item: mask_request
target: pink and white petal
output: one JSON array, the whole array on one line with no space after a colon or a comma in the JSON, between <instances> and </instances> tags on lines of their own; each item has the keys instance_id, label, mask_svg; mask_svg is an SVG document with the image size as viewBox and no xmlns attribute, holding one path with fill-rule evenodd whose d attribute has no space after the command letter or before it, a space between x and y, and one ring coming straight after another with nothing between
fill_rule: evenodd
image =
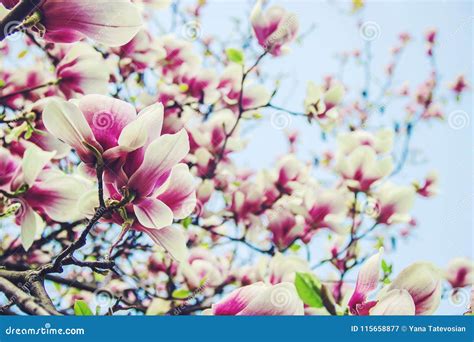
<instances>
[{"instance_id":1,"label":"pink and white petal","mask_svg":"<svg viewBox=\"0 0 474 342\"><path fill-rule=\"evenodd\" d=\"M157 198L165 203L173 212L175 218L182 219L190 215L196 207L196 199L194 178L190 172L188 165L181 163L174 166L168 179L164 185L159 190L158 188Z\"/></svg>"},{"instance_id":2,"label":"pink and white petal","mask_svg":"<svg viewBox=\"0 0 474 342\"><path fill-rule=\"evenodd\" d=\"M304 315L304 305L297 293L294 284L289 282L283 282L272 286L267 287L267 289L248 304L238 315L266 315L270 316L281 315Z\"/></svg>"},{"instance_id":3,"label":"pink and white petal","mask_svg":"<svg viewBox=\"0 0 474 342\"><path fill-rule=\"evenodd\" d=\"M369 293L377 288L379 280L381 257L383 251L382 247L379 252L368 259L361 268L358 275L354 292L348 304L350 308L355 308L357 304L364 303Z\"/></svg>"},{"instance_id":4,"label":"pink and white petal","mask_svg":"<svg viewBox=\"0 0 474 342\"><path fill-rule=\"evenodd\" d=\"M237 315L243 310L254 300L261 295L266 291L268 286L262 282L258 282L251 285L245 286L240 288L233 291L223 299L217 303L212 306L212 310L214 315Z\"/></svg>"},{"instance_id":5,"label":"pink and white petal","mask_svg":"<svg viewBox=\"0 0 474 342\"><path fill-rule=\"evenodd\" d=\"M171 135L167 134L162 136L155 140L147 147L142 164L130 178L128 187L136 192L137 196L148 196L156 188L162 185L168 177L172 167L183 159L187 154L189 150L189 139L186 131L183 129L177 133Z\"/></svg>"},{"instance_id":6,"label":"pink and white petal","mask_svg":"<svg viewBox=\"0 0 474 342\"><path fill-rule=\"evenodd\" d=\"M68 2L53 0L48 0L41 7L44 18L42 22L46 29L45 40L52 40L61 39L60 42L72 42L84 35L100 43L110 46L120 46L126 44L135 36L142 26L142 19L138 8L134 4L127 0L103 1L79 0ZM67 36L61 33L66 30Z\"/></svg>"},{"instance_id":7,"label":"pink and white petal","mask_svg":"<svg viewBox=\"0 0 474 342\"><path fill-rule=\"evenodd\" d=\"M75 176L66 175L54 177L48 177L45 181L36 184L25 194L25 198L30 205L43 211L53 220L59 222L66 222L78 219L83 218L77 207L78 201L83 195L85 189L88 189L88 182Z\"/></svg>"},{"instance_id":8,"label":"pink and white petal","mask_svg":"<svg viewBox=\"0 0 474 342\"><path fill-rule=\"evenodd\" d=\"M27 251L31 246L35 240L42 232L44 227L44 223L40 216L28 205L25 205L21 208L25 211L22 213L21 232L21 241L23 248Z\"/></svg>"},{"instance_id":9,"label":"pink and white petal","mask_svg":"<svg viewBox=\"0 0 474 342\"><path fill-rule=\"evenodd\" d=\"M31 144L25 151L22 162L22 170L25 183L29 186L32 186L39 174L48 163L49 163L56 153L55 151L50 152L44 151L40 148L34 144Z\"/></svg>"},{"instance_id":10,"label":"pink and white petal","mask_svg":"<svg viewBox=\"0 0 474 342\"><path fill-rule=\"evenodd\" d=\"M171 225L173 221L173 213L169 207L164 203L157 199L150 198L146 198L139 203L133 206L134 212L137 218L139 223L143 226L147 228L156 229L160 229L167 226Z\"/></svg>"},{"instance_id":11,"label":"pink and white petal","mask_svg":"<svg viewBox=\"0 0 474 342\"><path fill-rule=\"evenodd\" d=\"M188 257L188 251L186 243L187 241L185 236L178 228L169 226L161 229L141 229L146 233L147 233L154 242L162 246L176 261L184 263Z\"/></svg>"},{"instance_id":12,"label":"pink and white petal","mask_svg":"<svg viewBox=\"0 0 474 342\"><path fill-rule=\"evenodd\" d=\"M375 306L370 309L370 315L415 315L415 305L413 300L410 294L405 290L394 289L389 291L379 300Z\"/></svg>"},{"instance_id":13,"label":"pink and white petal","mask_svg":"<svg viewBox=\"0 0 474 342\"><path fill-rule=\"evenodd\" d=\"M104 150L117 146L119 137L125 126L136 119L136 110L132 105L124 101L107 96L95 94L83 96L77 101L78 107L82 113L91 129L97 142L101 145Z\"/></svg>"},{"instance_id":14,"label":"pink and white petal","mask_svg":"<svg viewBox=\"0 0 474 342\"><path fill-rule=\"evenodd\" d=\"M160 102L147 107L140 112L135 120L125 126L118 139L118 143L121 147L125 147L131 151L143 146L148 142L159 137L161 133L163 121L163 106Z\"/></svg>"},{"instance_id":15,"label":"pink and white petal","mask_svg":"<svg viewBox=\"0 0 474 342\"><path fill-rule=\"evenodd\" d=\"M82 142L86 142L90 145L96 147L101 153L101 148L94 136L91 129L88 124L83 115L77 106L73 104L60 99L52 99L46 106L43 112L42 118L45 126L48 131L57 138L74 148L84 162L91 162L95 159L92 153Z\"/></svg>"}]
</instances>

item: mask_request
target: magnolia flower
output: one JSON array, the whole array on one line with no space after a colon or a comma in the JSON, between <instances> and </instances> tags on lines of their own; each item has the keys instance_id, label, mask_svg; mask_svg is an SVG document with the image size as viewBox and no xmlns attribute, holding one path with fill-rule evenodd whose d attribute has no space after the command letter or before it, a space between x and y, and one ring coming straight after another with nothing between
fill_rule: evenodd
<instances>
[{"instance_id":1,"label":"magnolia flower","mask_svg":"<svg viewBox=\"0 0 474 342\"><path fill-rule=\"evenodd\" d=\"M177 38L171 35L166 35L158 40L157 43L164 49L166 54L164 58L158 61L162 68L163 75L171 78L178 73L183 66L193 67L198 66L200 62L199 57L195 54L191 43Z\"/></svg>"},{"instance_id":2,"label":"magnolia flower","mask_svg":"<svg viewBox=\"0 0 474 342\"><path fill-rule=\"evenodd\" d=\"M459 288L474 284L474 266L473 261L469 259L464 257L459 257L451 260L448 265L446 271L446 278L453 288Z\"/></svg>"},{"instance_id":3,"label":"magnolia flower","mask_svg":"<svg viewBox=\"0 0 474 342\"><path fill-rule=\"evenodd\" d=\"M470 88L470 86L463 75L460 75L456 77L456 78L453 82L449 84L449 89L451 90L458 96L465 91L465 90Z\"/></svg>"},{"instance_id":4,"label":"magnolia flower","mask_svg":"<svg viewBox=\"0 0 474 342\"><path fill-rule=\"evenodd\" d=\"M206 287L216 287L223 284L227 276L228 264L226 260L222 258L219 258L214 255L208 250L201 248L194 248L190 253L188 260L188 264L182 264L182 271L188 285L192 289L197 289L205 283Z\"/></svg>"},{"instance_id":5,"label":"magnolia flower","mask_svg":"<svg viewBox=\"0 0 474 342\"><path fill-rule=\"evenodd\" d=\"M222 106L227 108L231 107L234 111L234 112L238 110L238 104L242 87L242 79L243 75L242 66L232 62L223 72L218 83L217 88L221 94L223 103ZM255 109L266 105L269 101L271 95L263 85L257 84L253 84L246 80L244 83L243 88L241 102L242 108L245 110Z\"/></svg>"},{"instance_id":6,"label":"magnolia flower","mask_svg":"<svg viewBox=\"0 0 474 342\"><path fill-rule=\"evenodd\" d=\"M264 14L262 11L262 0L258 0L253 9L251 15L251 21L254 32L259 44L267 51L276 57L289 50L286 45L295 39L299 25L298 20L295 14L287 12L285 9L275 6L270 7Z\"/></svg>"},{"instance_id":7,"label":"magnolia flower","mask_svg":"<svg viewBox=\"0 0 474 342\"><path fill-rule=\"evenodd\" d=\"M298 186L298 183L305 181L308 177L309 173L309 167L304 165L295 155L291 154L283 157L278 161L277 167L278 177L276 182L279 188L283 191L289 192Z\"/></svg>"},{"instance_id":8,"label":"magnolia flower","mask_svg":"<svg viewBox=\"0 0 474 342\"><path fill-rule=\"evenodd\" d=\"M293 214L290 210L284 207L278 207L273 210L268 210L266 213L269 219L268 228L272 233L272 241L279 250L283 250L289 247L294 241L302 236L304 232L304 220L302 216Z\"/></svg>"},{"instance_id":9,"label":"magnolia flower","mask_svg":"<svg viewBox=\"0 0 474 342\"><path fill-rule=\"evenodd\" d=\"M375 301L367 301L368 295L378 287L381 260L381 256L383 252L383 248L378 253L372 256L364 263L359 271L357 278L355 289L348 303L349 311L355 315L368 315L369 311L377 302Z\"/></svg>"},{"instance_id":10,"label":"magnolia flower","mask_svg":"<svg viewBox=\"0 0 474 342\"><path fill-rule=\"evenodd\" d=\"M344 229L342 224L345 219L348 208L345 193L340 190L331 190L320 189L316 190L310 190L306 192L304 200L305 216L305 221L312 231L319 228L328 228L336 232L343 232Z\"/></svg>"},{"instance_id":11,"label":"magnolia flower","mask_svg":"<svg viewBox=\"0 0 474 342\"><path fill-rule=\"evenodd\" d=\"M304 315L304 310L303 303L297 294L296 289L293 283L284 282L274 285L269 285L262 282L258 282L251 285L245 286L235 290L219 302L213 305L209 313L216 315L237 315L241 316L268 315Z\"/></svg>"},{"instance_id":12,"label":"magnolia flower","mask_svg":"<svg viewBox=\"0 0 474 342\"><path fill-rule=\"evenodd\" d=\"M339 171L345 180L349 188L360 191L367 192L372 186L376 182L390 174L393 168L392 158L390 157L377 158L376 151L371 147L363 145L365 146L359 146L346 156L341 153L337 156L336 166L336 170Z\"/></svg>"},{"instance_id":13,"label":"magnolia flower","mask_svg":"<svg viewBox=\"0 0 474 342\"><path fill-rule=\"evenodd\" d=\"M376 190L374 194L375 204L375 214L377 222L389 225L399 223L405 223L411 220L409 213L413 206L415 197L415 191L413 187L409 186L398 186L390 182L386 182Z\"/></svg>"},{"instance_id":14,"label":"magnolia flower","mask_svg":"<svg viewBox=\"0 0 474 342\"><path fill-rule=\"evenodd\" d=\"M39 6L36 12L26 19L26 23L33 26L44 35L45 39L52 42L69 43L75 42L81 40L86 37L90 38L100 43L111 46L119 46L124 44L131 40L138 31L142 25L142 20L138 8L128 0L102 0L98 1L90 0L74 0L70 1L54 0L43 0ZM2 3L11 9L20 0L3 0Z\"/></svg>"},{"instance_id":15,"label":"magnolia flower","mask_svg":"<svg viewBox=\"0 0 474 342\"><path fill-rule=\"evenodd\" d=\"M126 44L118 48L114 48L113 50L120 58L120 68L125 75L127 75L134 71L137 72L144 72L147 67L153 66L160 60L164 58L166 54L165 50L154 42L151 35L146 30L140 30L134 37L133 39Z\"/></svg>"},{"instance_id":16,"label":"magnolia flower","mask_svg":"<svg viewBox=\"0 0 474 342\"><path fill-rule=\"evenodd\" d=\"M81 95L90 94L106 94L107 90L109 75L107 70L103 65L104 61L101 55L96 50L86 43L79 42L74 45L60 62L57 66L56 71L58 79L59 88L68 99Z\"/></svg>"},{"instance_id":17,"label":"magnolia flower","mask_svg":"<svg viewBox=\"0 0 474 342\"><path fill-rule=\"evenodd\" d=\"M332 85L327 89L322 86L318 86L313 82L310 81L307 86L306 95L304 102L305 112L311 117L317 118L322 127L328 130L332 128L339 118L337 107L342 101L345 91L344 86L339 83Z\"/></svg>"},{"instance_id":18,"label":"magnolia flower","mask_svg":"<svg viewBox=\"0 0 474 342\"><path fill-rule=\"evenodd\" d=\"M396 289L401 290L406 290L412 298L415 308L415 315L429 315L436 311L440 303L442 287L440 272L433 264L424 262L417 262L406 268L395 278L388 288L388 291Z\"/></svg>"},{"instance_id":19,"label":"magnolia flower","mask_svg":"<svg viewBox=\"0 0 474 342\"><path fill-rule=\"evenodd\" d=\"M276 284L284 282L289 282L293 284L296 272L301 272L306 273L311 271L308 262L304 260L297 256L291 255L285 256L281 253L277 253L272 258L268 266L269 270L269 282L272 284Z\"/></svg>"},{"instance_id":20,"label":"magnolia flower","mask_svg":"<svg viewBox=\"0 0 474 342\"><path fill-rule=\"evenodd\" d=\"M436 172L432 171L433 172L428 173L422 185L415 183L416 192L420 195L424 197L430 197L435 196L438 192L438 176Z\"/></svg>"},{"instance_id":21,"label":"magnolia flower","mask_svg":"<svg viewBox=\"0 0 474 342\"><path fill-rule=\"evenodd\" d=\"M48 152L43 150L31 143L25 151L22 160L17 162L4 152L0 154L1 158L10 158L9 163L2 159L0 166L6 173L2 178L3 188L12 193L16 194L13 202L19 205L16 216L17 222L21 227L21 241L24 248L28 250L36 239L40 236L45 224L40 214L57 222L64 222L73 221L81 218L79 211L75 209L78 201L84 191L88 189L88 183L74 176L65 174L60 171L46 167L56 152ZM16 176L12 177L12 169Z\"/></svg>"},{"instance_id":22,"label":"magnolia flower","mask_svg":"<svg viewBox=\"0 0 474 342\"><path fill-rule=\"evenodd\" d=\"M338 135L337 139L338 143L338 151L345 155L349 154L354 151L357 147L362 146L369 146L373 148L378 154L383 154L388 153L392 150L394 134L393 130L389 129L381 129L374 134L368 131L358 130L346 133L342 133Z\"/></svg>"}]
</instances>

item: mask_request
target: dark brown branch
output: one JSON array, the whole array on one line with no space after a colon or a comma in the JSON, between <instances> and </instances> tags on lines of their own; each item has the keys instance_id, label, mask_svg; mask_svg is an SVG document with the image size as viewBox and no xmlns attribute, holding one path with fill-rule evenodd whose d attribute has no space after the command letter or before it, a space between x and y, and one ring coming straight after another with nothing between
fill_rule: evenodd
<instances>
[{"instance_id":1,"label":"dark brown branch","mask_svg":"<svg viewBox=\"0 0 474 342\"><path fill-rule=\"evenodd\" d=\"M33 299L33 298L18 288L10 281L0 276L0 292L2 292L20 308L23 312L33 315L49 315L52 314Z\"/></svg>"}]
</instances>

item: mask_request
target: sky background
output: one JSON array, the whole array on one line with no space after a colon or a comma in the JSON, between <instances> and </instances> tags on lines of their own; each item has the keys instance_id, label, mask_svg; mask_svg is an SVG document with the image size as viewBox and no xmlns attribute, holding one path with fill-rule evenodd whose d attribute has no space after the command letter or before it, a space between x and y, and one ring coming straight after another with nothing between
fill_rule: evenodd
<instances>
[{"instance_id":1,"label":"sky background","mask_svg":"<svg viewBox=\"0 0 474 342\"><path fill-rule=\"evenodd\" d=\"M424 34L428 28L436 27L438 31L437 63L440 76L441 92L446 94L445 87L456 75L463 74L472 82L473 76L473 33L474 15L472 2L440 1L385 1L369 2L364 10L354 15L349 15L350 4L346 2L300 1L270 1L270 4L278 4L297 14L302 33L315 24L315 28L305 39L302 45L293 45L291 53L283 58L265 60L263 71L270 73L285 72L285 77L275 103L289 109L301 111L308 80L320 82L326 74L338 74L340 61L334 57L337 52L363 49L364 43L357 26L358 22L374 21L380 29L379 37L372 42L373 59L371 65L374 82L384 81L384 68L390 60L389 50L395 43L400 32L407 31L413 36L413 40L404 54L397 70L394 85L399 86L406 80L414 90L430 73L430 66L425 56ZM404 170L393 181L408 185L412 180L421 179L431 170L438 170L441 194L429 200L418 198L412 213L419 223L414 236L408 241L400 243L396 251L385 255L387 261L396 261L394 268L396 274L402 269L415 261L428 260L443 268L452 257L463 256L472 257L473 242L472 225L473 218L472 159L473 154L472 133L472 95L469 91L460 102L445 106L446 117L452 112L460 110L466 113L470 123L461 129L454 129L446 122L434 121L418 125L411 144L412 154ZM251 142L245 151L235 158L240 165L258 169L272 166L278 156L288 150L284 131L275 128L270 121L271 111L263 123L246 132ZM202 34L217 33L222 38L233 35L232 17L246 18L251 7L247 1L210 1L203 13ZM293 117L288 127L301 132L300 155L308 161L314 153L324 151L328 146L321 143L319 129L313 125L309 126L302 118ZM364 79L363 68L351 62L346 69L344 79L353 93L362 89ZM445 300L437 313L442 314L458 314L463 312L464 307L456 307ZM395 103L386 111L388 117L401 119L404 115L403 108Z\"/></svg>"}]
</instances>

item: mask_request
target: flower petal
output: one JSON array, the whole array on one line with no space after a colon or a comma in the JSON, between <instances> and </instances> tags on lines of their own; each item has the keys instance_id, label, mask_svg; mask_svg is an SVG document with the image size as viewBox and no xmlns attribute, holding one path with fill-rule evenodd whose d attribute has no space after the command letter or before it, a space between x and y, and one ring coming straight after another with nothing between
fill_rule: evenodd
<instances>
[{"instance_id":1,"label":"flower petal","mask_svg":"<svg viewBox=\"0 0 474 342\"><path fill-rule=\"evenodd\" d=\"M158 229L165 227L172 224L173 218L173 214L171 210L168 206L158 199L146 198L138 204L133 206L135 214L140 224L147 228Z\"/></svg>"},{"instance_id":2,"label":"flower petal","mask_svg":"<svg viewBox=\"0 0 474 342\"><path fill-rule=\"evenodd\" d=\"M45 107L42 118L45 126L48 131L56 137L74 148L84 162L91 162L95 159L92 153L82 142L86 142L92 146L100 150L101 148L94 136L91 129L88 124L83 115L77 106L69 102L59 99L52 99Z\"/></svg>"},{"instance_id":3,"label":"flower petal","mask_svg":"<svg viewBox=\"0 0 474 342\"><path fill-rule=\"evenodd\" d=\"M190 215L196 207L196 199L194 179L189 170L189 168L186 164L180 163L173 167L170 176L160 191L157 198L165 203L173 212L175 218L182 219Z\"/></svg>"},{"instance_id":4,"label":"flower petal","mask_svg":"<svg viewBox=\"0 0 474 342\"><path fill-rule=\"evenodd\" d=\"M170 135L164 135L152 142L145 151L144 159L142 163L135 173L131 177L128 184L128 188L135 190L137 196L147 196L157 187L164 183L172 167L184 158L187 154L189 150L189 140L186 131L183 129L177 133Z\"/></svg>"},{"instance_id":5,"label":"flower petal","mask_svg":"<svg viewBox=\"0 0 474 342\"><path fill-rule=\"evenodd\" d=\"M25 183L32 186L41 171L50 161L54 156L56 152L50 152L44 151L36 145L32 144L25 150L22 162L22 169Z\"/></svg>"},{"instance_id":6,"label":"flower petal","mask_svg":"<svg viewBox=\"0 0 474 342\"><path fill-rule=\"evenodd\" d=\"M387 292L378 302L374 307L370 309L370 315L415 315L415 305L411 296L406 290L401 290L395 289Z\"/></svg>"},{"instance_id":7,"label":"flower petal","mask_svg":"<svg viewBox=\"0 0 474 342\"><path fill-rule=\"evenodd\" d=\"M162 246L176 261L185 263L188 257L188 252L186 244L186 238L182 232L178 229L174 227L169 226L161 229L143 229L144 232L147 233L154 242Z\"/></svg>"}]
</instances>

